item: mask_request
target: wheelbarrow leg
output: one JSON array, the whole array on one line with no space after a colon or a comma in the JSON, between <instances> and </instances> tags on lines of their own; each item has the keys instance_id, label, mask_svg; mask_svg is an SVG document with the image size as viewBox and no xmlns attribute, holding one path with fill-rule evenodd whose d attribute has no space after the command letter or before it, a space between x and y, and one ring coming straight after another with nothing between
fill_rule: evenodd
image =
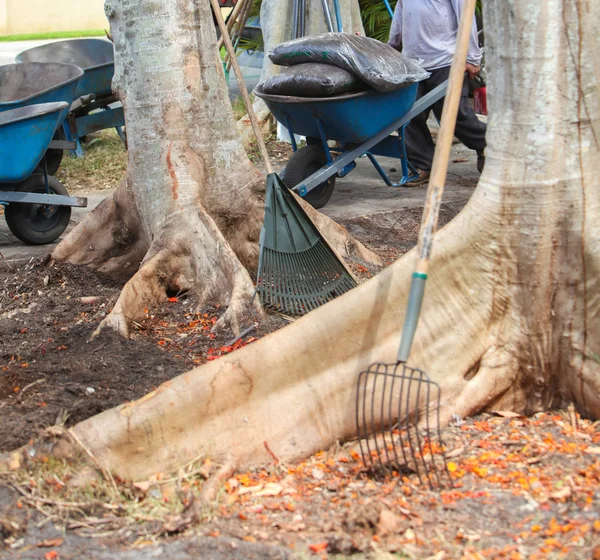
<instances>
[{"instance_id":1,"label":"wheelbarrow leg","mask_svg":"<svg viewBox=\"0 0 600 560\"><path fill-rule=\"evenodd\" d=\"M75 142L76 148L71 151L72 156L80 158L84 156L84 152L78 137L72 132L68 119L64 119L63 128L67 141L71 142Z\"/></svg>"},{"instance_id":2,"label":"wheelbarrow leg","mask_svg":"<svg viewBox=\"0 0 600 560\"><path fill-rule=\"evenodd\" d=\"M388 187L400 187L419 177L415 167L408 161L405 142L404 133L406 127L409 123L406 123L397 130L398 137L389 137L384 141L385 147L381 147L375 146L365 154L369 159ZM402 178L398 181L393 181L379 163L375 156L376 152L379 155L383 155L400 159L400 163L402 172Z\"/></svg>"}]
</instances>

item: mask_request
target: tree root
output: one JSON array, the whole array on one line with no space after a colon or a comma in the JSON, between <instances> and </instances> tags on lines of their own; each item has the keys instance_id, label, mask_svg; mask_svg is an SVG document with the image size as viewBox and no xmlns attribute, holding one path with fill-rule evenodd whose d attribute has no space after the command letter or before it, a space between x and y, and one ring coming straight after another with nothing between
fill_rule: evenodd
<instances>
[{"instance_id":1,"label":"tree root","mask_svg":"<svg viewBox=\"0 0 600 560\"><path fill-rule=\"evenodd\" d=\"M210 504L214 503L221 488L225 482L227 480L233 476L237 470L235 464L231 462L227 462L221 466L218 471L213 474L203 485L200 497L201 502L205 504Z\"/></svg>"},{"instance_id":2,"label":"tree root","mask_svg":"<svg viewBox=\"0 0 600 560\"><path fill-rule=\"evenodd\" d=\"M191 292L199 298L198 306L202 308L208 303L224 303L228 308L215 326L218 330L228 326L238 335L244 318L250 316L262 318L262 310L258 299L253 299L254 287L248 272L241 264L208 214L200 210L193 209L186 218L178 217L177 226L167 224L153 242L141 267L125 285L113 309L94 332L93 337L97 336L103 329L109 327L125 337L129 337L132 322L143 318L145 309L165 299L167 291L176 292Z\"/></svg>"},{"instance_id":3,"label":"tree root","mask_svg":"<svg viewBox=\"0 0 600 560\"><path fill-rule=\"evenodd\" d=\"M137 271L149 246L149 241L143 234L140 217L131 190L124 179L114 193L105 199L76 226L73 231L62 240L52 254L52 259L80 265L86 265L117 280L127 280Z\"/></svg>"}]
</instances>

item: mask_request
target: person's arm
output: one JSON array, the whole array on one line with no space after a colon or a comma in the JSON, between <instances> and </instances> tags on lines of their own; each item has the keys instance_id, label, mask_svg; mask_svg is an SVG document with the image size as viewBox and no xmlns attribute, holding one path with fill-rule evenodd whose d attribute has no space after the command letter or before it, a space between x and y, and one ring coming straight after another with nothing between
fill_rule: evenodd
<instances>
[{"instance_id":1,"label":"person's arm","mask_svg":"<svg viewBox=\"0 0 600 560\"><path fill-rule=\"evenodd\" d=\"M390 37L388 43L397 50L401 50L402 40L402 0L398 0L395 9L390 31Z\"/></svg>"},{"instance_id":2,"label":"person's arm","mask_svg":"<svg viewBox=\"0 0 600 560\"><path fill-rule=\"evenodd\" d=\"M475 16L473 20L468 52L467 57L467 65L479 69L480 65L481 65L482 55L478 40L478 34ZM455 12L457 17L457 25L460 21L460 20L464 6L464 0L451 0ZM469 74L471 74L471 72L468 67Z\"/></svg>"}]
</instances>

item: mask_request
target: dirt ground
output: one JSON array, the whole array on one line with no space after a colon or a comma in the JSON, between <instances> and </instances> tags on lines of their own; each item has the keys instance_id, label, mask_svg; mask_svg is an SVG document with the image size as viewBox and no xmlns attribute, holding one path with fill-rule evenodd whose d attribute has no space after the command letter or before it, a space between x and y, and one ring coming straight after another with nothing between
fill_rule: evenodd
<instances>
[{"instance_id":1,"label":"dirt ground","mask_svg":"<svg viewBox=\"0 0 600 560\"><path fill-rule=\"evenodd\" d=\"M208 460L187 466L177 474L160 474L142 485L118 481L116 490L88 467L39 455L26 470L0 475L0 558L44 559L247 558L365 557L370 558L510 558L600 558L600 426L567 410L523 418L501 411L471 419L458 419L443 432L448 471L432 489L414 472L393 472L378 478L367 472L354 442L323 451L299 464L281 465L274 456L273 465L257 471L235 474L227 481L215 504L202 504L198 497L205 481L219 467ZM244 336L236 341L230 332L214 333L210 330L223 310L212 306L199 310L192 299L174 294L160 307L148 310L131 341L106 332L90 341L92 333L116 300L121 286L84 268L33 261L18 268L0 261L0 452L14 449L36 438L52 425L68 426L125 401L135 399L182 372L245 345L285 325L288 320L274 314L263 325L248 324ZM416 244L421 209L406 210L347 220L343 224L351 233L390 262ZM449 203L442 208L441 225L449 221L461 208ZM428 466L440 461L441 448L430 445ZM369 270L355 267L362 280L370 276Z\"/></svg>"}]
</instances>

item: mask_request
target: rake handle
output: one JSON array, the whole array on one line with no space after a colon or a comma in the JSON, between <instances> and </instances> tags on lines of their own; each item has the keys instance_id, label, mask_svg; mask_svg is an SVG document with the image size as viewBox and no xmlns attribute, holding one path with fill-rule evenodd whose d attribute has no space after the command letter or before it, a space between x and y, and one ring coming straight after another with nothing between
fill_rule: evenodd
<instances>
[{"instance_id":1,"label":"rake handle","mask_svg":"<svg viewBox=\"0 0 600 560\"><path fill-rule=\"evenodd\" d=\"M242 75L240 67L228 32L220 10L218 0L210 0L212 8L220 30L222 38L229 56L238 84L243 99L254 131L259 149L267 170L268 175L273 173L273 169L257 118L254 112L245 81Z\"/></svg>"},{"instance_id":2,"label":"rake handle","mask_svg":"<svg viewBox=\"0 0 600 560\"><path fill-rule=\"evenodd\" d=\"M443 109L439 132L434 155L420 230L417 251L418 258L412 278L407 311L397 358L399 362L407 362L417 326L424 294L434 236L437 227L441 202L445 186L448 166L464 78L469 39L475 13L476 0L465 0L464 8L459 25L456 50L453 57Z\"/></svg>"}]
</instances>

